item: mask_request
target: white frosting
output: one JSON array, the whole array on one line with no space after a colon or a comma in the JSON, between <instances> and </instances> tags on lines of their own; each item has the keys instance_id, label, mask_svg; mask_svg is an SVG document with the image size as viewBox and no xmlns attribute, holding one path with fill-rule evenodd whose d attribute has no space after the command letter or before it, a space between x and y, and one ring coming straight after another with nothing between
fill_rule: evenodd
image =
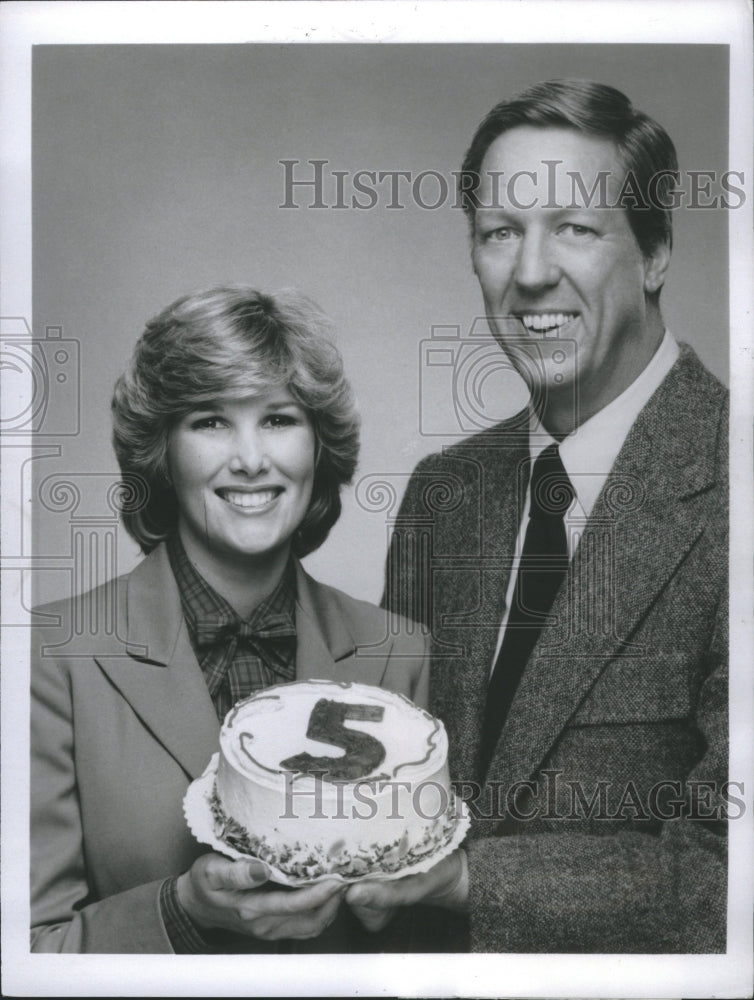
<instances>
[{"instance_id":1,"label":"white frosting","mask_svg":"<svg viewBox=\"0 0 754 1000\"><path fill-rule=\"evenodd\" d=\"M271 687L238 704L227 716L221 731L216 796L221 813L244 829L284 869L287 858L297 871L310 861L320 875L324 869L355 875L381 857L382 863L398 867L433 849L453 827L455 800L450 790L447 766L447 737L442 723L400 695L372 686L321 681L307 681ZM359 705L363 708L346 710L342 728L371 735L384 747L384 758L356 779L334 781L283 766L283 762L304 753L342 763L346 755L344 748L307 736L313 711L322 698L339 706ZM358 715L377 715L372 720Z\"/></svg>"}]
</instances>

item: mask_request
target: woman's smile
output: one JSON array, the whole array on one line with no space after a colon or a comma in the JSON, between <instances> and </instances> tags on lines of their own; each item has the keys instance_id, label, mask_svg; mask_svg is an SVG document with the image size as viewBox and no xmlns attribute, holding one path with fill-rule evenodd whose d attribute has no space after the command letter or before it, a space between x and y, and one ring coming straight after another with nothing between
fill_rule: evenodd
<instances>
[{"instance_id":1,"label":"woman's smile","mask_svg":"<svg viewBox=\"0 0 754 1000\"><path fill-rule=\"evenodd\" d=\"M220 498L231 506L245 512L266 512L273 503L283 492L283 487L260 488L253 490L242 490L232 487L218 488L215 492Z\"/></svg>"},{"instance_id":2,"label":"woman's smile","mask_svg":"<svg viewBox=\"0 0 754 1000\"><path fill-rule=\"evenodd\" d=\"M260 566L287 560L292 538L307 512L311 498L315 464L315 436L309 413L286 389L281 387L247 398L213 400L184 415L171 431L168 446L168 465L179 508L179 529L183 544L200 571L221 576L225 568L240 561Z\"/></svg>"}]
</instances>

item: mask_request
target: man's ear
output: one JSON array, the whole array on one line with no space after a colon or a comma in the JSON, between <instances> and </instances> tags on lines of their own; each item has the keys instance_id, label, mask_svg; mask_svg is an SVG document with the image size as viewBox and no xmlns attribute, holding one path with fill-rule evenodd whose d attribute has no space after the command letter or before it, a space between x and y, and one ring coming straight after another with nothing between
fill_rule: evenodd
<instances>
[{"instance_id":1,"label":"man's ear","mask_svg":"<svg viewBox=\"0 0 754 1000\"><path fill-rule=\"evenodd\" d=\"M655 248L645 259L644 265L645 269L644 289L646 295L656 295L663 286L670 261L671 251L667 242L661 242Z\"/></svg>"}]
</instances>

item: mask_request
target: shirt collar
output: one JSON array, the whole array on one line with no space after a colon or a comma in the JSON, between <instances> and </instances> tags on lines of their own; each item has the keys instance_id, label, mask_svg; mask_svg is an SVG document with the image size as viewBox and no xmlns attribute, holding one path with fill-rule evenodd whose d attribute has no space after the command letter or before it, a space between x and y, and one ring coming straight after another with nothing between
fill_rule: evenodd
<instances>
[{"instance_id":1,"label":"shirt collar","mask_svg":"<svg viewBox=\"0 0 754 1000\"><path fill-rule=\"evenodd\" d=\"M669 372L679 355L678 344L670 332L666 330L663 340L646 367L622 393L563 439L559 445L559 454L573 486L577 498L585 516L590 515L597 498L630 430L641 411ZM529 449L533 461L554 439L542 426L537 415L531 411Z\"/></svg>"},{"instance_id":2,"label":"shirt collar","mask_svg":"<svg viewBox=\"0 0 754 1000\"><path fill-rule=\"evenodd\" d=\"M242 621L240 617L232 607L201 575L190 560L176 530L167 540L166 549L179 591L183 613L186 621L192 645L196 646L196 620L201 617L216 615L227 617L229 621ZM295 607L296 593L295 572L290 559L280 581L272 593L255 608L247 622L257 630L271 616L288 618L291 624L295 626Z\"/></svg>"}]
</instances>

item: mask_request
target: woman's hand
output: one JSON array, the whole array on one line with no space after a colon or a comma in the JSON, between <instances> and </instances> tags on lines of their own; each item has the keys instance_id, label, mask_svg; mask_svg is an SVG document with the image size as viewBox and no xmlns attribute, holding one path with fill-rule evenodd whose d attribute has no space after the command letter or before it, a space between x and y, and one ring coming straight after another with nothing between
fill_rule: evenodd
<instances>
[{"instance_id":1,"label":"woman's hand","mask_svg":"<svg viewBox=\"0 0 754 1000\"><path fill-rule=\"evenodd\" d=\"M408 876L392 881L372 881L368 879L351 885L346 892L345 899L359 920L367 930L375 932L383 928L390 920L396 907L423 903L460 911L466 909L468 897L468 872L466 854L460 848L441 861L426 873Z\"/></svg>"},{"instance_id":2,"label":"woman's hand","mask_svg":"<svg viewBox=\"0 0 754 1000\"><path fill-rule=\"evenodd\" d=\"M337 881L327 881L295 890L266 888L267 876L265 866L256 860L231 860L217 853L207 853L196 860L190 869L177 879L178 898L183 908L197 926L204 929L221 928L265 940L288 938L304 939L318 936L334 919L347 886Z\"/></svg>"}]
</instances>

